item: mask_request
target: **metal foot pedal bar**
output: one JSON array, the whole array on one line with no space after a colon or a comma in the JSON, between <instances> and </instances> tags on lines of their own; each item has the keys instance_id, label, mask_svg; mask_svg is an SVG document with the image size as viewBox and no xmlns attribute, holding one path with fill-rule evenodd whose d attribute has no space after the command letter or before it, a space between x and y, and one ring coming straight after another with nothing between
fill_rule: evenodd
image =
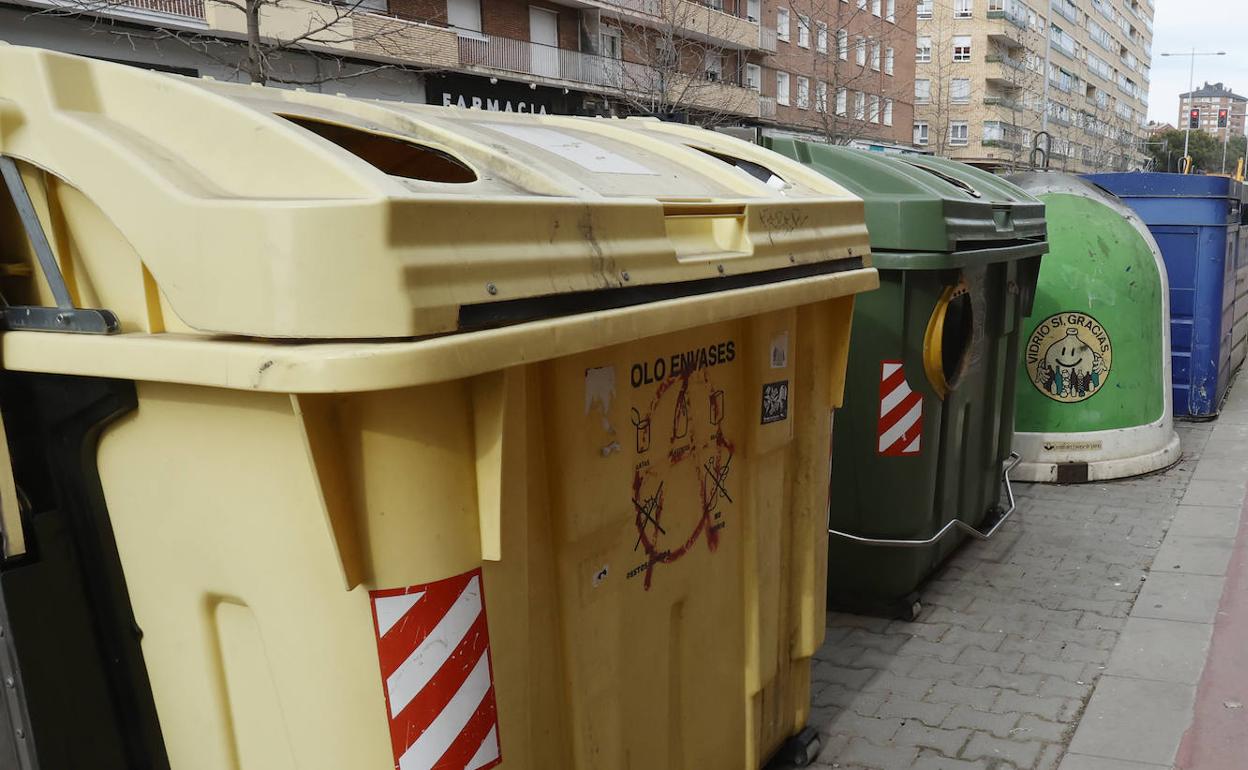
<instances>
[{"instance_id":1,"label":"metal foot pedal bar","mask_svg":"<svg viewBox=\"0 0 1248 770\"><path fill-rule=\"evenodd\" d=\"M56 307L3 305L3 325L6 330L43 331L88 334L111 334L120 331L120 324L112 311L101 309L75 308L60 268L16 164L12 158L0 155L0 171L56 303Z\"/></svg>"},{"instance_id":2,"label":"metal foot pedal bar","mask_svg":"<svg viewBox=\"0 0 1248 770\"><path fill-rule=\"evenodd\" d=\"M1001 526L1016 510L1016 500L1013 492L1009 474L1021 460L1021 456L1011 451L1002 471L1002 480L1010 506L991 522L987 529L978 529L958 519L951 520L934 535L923 540L875 538L865 537L829 528L829 535L834 536L865 545L910 548L926 547L938 542L955 529L959 529L979 540L987 540L994 536Z\"/></svg>"}]
</instances>

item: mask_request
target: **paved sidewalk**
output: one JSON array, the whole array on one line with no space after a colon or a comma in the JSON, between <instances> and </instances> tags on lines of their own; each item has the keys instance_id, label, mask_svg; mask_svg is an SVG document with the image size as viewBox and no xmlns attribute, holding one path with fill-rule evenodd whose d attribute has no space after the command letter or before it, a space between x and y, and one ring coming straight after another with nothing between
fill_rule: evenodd
<instances>
[{"instance_id":1,"label":"paved sidewalk","mask_svg":"<svg viewBox=\"0 0 1248 770\"><path fill-rule=\"evenodd\" d=\"M992 542L967 544L923 591L923 608L915 623L832 613L814 674L812 723L820 728L825 744L815 767L886 770L1143 770L1172 767L1192 714L1240 518L1248 472L1248 384L1238 386L1217 422L1177 424L1185 455L1179 464L1165 472L1130 480L1072 486L1017 485L1020 508Z\"/></svg>"}]
</instances>

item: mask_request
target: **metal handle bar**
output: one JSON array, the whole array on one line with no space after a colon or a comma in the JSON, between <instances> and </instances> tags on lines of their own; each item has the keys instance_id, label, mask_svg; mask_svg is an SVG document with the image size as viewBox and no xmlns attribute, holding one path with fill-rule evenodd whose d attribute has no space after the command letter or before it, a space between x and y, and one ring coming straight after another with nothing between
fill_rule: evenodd
<instances>
[{"instance_id":1,"label":"metal handle bar","mask_svg":"<svg viewBox=\"0 0 1248 770\"><path fill-rule=\"evenodd\" d=\"M923 540L869 538L829 528L830 535L866 545L910 548L925 547L936 543L956 528L964 531L976 539L987 540L994 536L1000 527L1015 511L1017 506L1009 475L1022 459L1018 453L1011 452L1002 471L1002 479L1010 506L992 525L987 531L981 531L965 523L959 519L954 519L949 522L930 538Z\"/></svg>"}]
</instances>

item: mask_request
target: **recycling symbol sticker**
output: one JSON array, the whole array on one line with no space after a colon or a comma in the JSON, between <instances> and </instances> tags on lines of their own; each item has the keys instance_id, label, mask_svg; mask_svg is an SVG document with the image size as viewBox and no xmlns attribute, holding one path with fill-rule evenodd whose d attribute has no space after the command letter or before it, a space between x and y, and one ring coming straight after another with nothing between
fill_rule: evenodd
<instances>
[{"instance_id":1,"label":"recycling symbol sticker","mask_svg":"<svg viewBox=\"0 0 1248 770\"><path fill-rule=\"evenodd\" d=\"M1068 311L1052 315L1039 323L1028 339L1024 354L1024 361L1027 373L1034 386L1047 397L1060 403L1077 403L1092 397L1105 385L1111 371L1112 359L1112 344L1107 330L1091 315L1076 311Z\"/></svg>"}]
</instances>

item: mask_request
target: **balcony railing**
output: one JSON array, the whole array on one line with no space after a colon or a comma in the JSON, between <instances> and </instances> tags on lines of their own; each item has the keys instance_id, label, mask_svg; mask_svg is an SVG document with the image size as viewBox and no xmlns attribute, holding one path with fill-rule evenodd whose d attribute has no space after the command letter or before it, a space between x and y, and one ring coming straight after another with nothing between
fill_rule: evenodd
<instances>
[{"instance_id":1,"label":"balcony railing","mask_svg":"<svg viewBox=\"0 0 1248 770\"><path fill-rule=\"evenodd\" d=\"M649 68L617 59L584 53L536 43L491 35L459 37L459 58L461 64L520 73L605 87L623 88L627 84L637 86L655 79L657 73Z\"/></svg>"},{"instance_id":2,"label":"balcony railing","mask_svg":"<svg viewBox=\"0 0 1248 770\"><path fill-rule=\"evenodd\" d=\"M174 20L184 19L193 22L202 22L206 19L205 0L37 0L40 4L55 8L63 8L73 13L99 13L150 19L156 17L163 19Z\"/></svg>"},{"instance_id":3,"label":"balcony railing","mask_svg":"<svg viewBox=\"0 0 1248 770\"><path fill-rule=\"evenodd\" d=\"M1007 3L1000 9L989 9L987 12L987 18L992 19L1003 19L1020 28L1026 29L1029 23L1026 11L1019 3Z\"/></svg>"},{"instance_id":4,"label":"balcony railing","mask_svg":"<svg viewBox=\"0 0 1248 770\"><path fill-rule=\"evenodd\" d=\"M1016 99L1006 96L985 96L982 103L987 106L997 106L1014 111L1019 111L1027 109L1026 105L1022 102Z\"/></svg>"},{"instance_id":5,"label":"balcony railing","mask_svg":"<svg viewBox=\"0 0 1248 770\"><path fill-rule=\"evenodd\" d=\"M646 15L655 16L661 15L662 9L660 0L600 0L603 4L613 6L624 10Z\"/></svg>"},{"instance_id":6,"label":"balcony railing","mask_svg":"<svg viewBox=\"0 0 1248 770\"><path fill-rule=\"evenodd\" d=\"M1077 24L1079 20L1078 10L1073 7L1069 7L1064 0L1051 0L1050 7L1057 13L1072 22Z\"/></svg>"},{"instance_id":7,"label":"balcony railing","mask_svg":"<svg viewBox=\"0 0 1248 770\"><path fill-rule=\"evenodd\" d=\"M985 61L990 64L997 63L1010 68L1020 70L1026 69L1026 63L1001 54L989 54L985 56Z\"/></svg>"},{"instance_id":8,"label":"balcony railing","mask_svg":"<svg viewBox=\"0 0 1248 770\"><path fill-rule=\"evenodd\" d=\"M776 115L777 107L776 98L767 96L759 96L759 116L763 118L774 118Z\"/></svg>"},{"instance_id":9,"label":"balcony railing","mask_svg":"<svg viewBox=\"0 0 1248 770\"><path fill-rule=\"evenodd\" d=\"M1075 57L1075 44L1073 38L1063 34L1059 35L1055 30L1050 30L1050 36L1053 49L1062 53L1068 57L1074 59Z\"/></svg>"}]
</instances>

